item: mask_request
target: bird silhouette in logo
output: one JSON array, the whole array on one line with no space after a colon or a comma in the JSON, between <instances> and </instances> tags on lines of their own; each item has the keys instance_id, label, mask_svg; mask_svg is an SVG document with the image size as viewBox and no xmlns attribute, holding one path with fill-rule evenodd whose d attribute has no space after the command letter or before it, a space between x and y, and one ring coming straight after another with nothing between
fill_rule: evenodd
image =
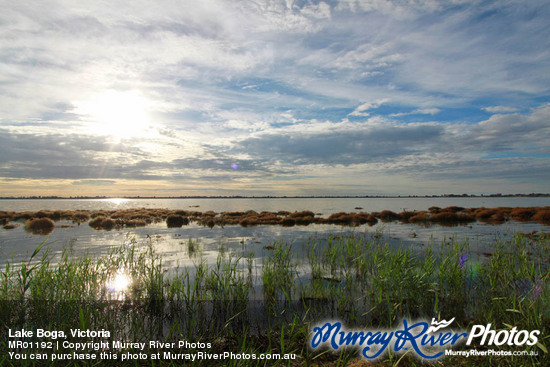
<instances>
[{"instance_id":1,"label":"bird silhouette in logo","mask_svg":"<svg viewBox=\"0 0 550 367\"><path fill-rule=\"evenodd\" d=\"M432 318L431 326L428 328L427 333L433 333L441 329L448 327L455 319L454 316L450 321L442 320L439 322L434 319L436 318Z\"/></svg>"}]
</instances>

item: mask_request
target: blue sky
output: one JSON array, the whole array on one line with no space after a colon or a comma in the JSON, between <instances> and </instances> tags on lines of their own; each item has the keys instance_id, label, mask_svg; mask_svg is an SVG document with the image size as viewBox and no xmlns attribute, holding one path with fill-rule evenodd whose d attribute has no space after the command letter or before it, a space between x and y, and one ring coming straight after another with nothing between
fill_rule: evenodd
<instances>
[{"instance_id":1,"label":"blue sky","mask_svg":"<svg viewBox=\"0 0 550 367\"><path fill-rule=\"evenodd\" d=\"M21 195L338 195L550 192L550 3L543 1L408 0L322 1L200 1L132 1L42 1L4 2L0 16L0 196Z\"/></svg>"}]
</instances>

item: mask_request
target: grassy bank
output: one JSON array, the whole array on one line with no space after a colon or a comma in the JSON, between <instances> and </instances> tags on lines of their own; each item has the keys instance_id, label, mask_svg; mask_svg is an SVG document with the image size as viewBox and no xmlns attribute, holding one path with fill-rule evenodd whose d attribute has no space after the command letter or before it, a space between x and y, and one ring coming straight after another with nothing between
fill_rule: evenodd
<instances>
[{"instance_id":1,"label":"grassy bank","mask_svg":"<svg viewBox=\"0 0 550 367\"><path fill-rule=\"evenodd\" d=\"M361 362L358 351L351 349L336 353L326 351L312 352L307 345L312 326L326 319L337 319L347 326L372 330L392 328L403 319L455 319L453 327L465 330L476 324L491 324L497 329L541 330L538 345L521 348L537 351L539 356L510 358L488 357L473 359L449 357L436 361L436 365L511 365L549 365L550 359L547 348L550 344L550 237L543 234L537 236L515 236L512 241L487 243L492 255L480 259L469 251L469 245L451 240L429 246L421 253L393 249L383 243L353 235L309 241L301 245L308 255L303 264L292 256L292 244L274 243L263 265L260 281L254 282L254 254L241 257L222 252L213 266L198 259L194 267L169 274L151 246L131 242L98 259L65 251L55 265L45 246L40 246L21 267L15 268L8 263L0 275L0 309L2 364L33 365L29 362L12 362L7 357L8 329L37 329L62 330L69 334L71 329L107 330L111 332L110 340L139 341L160 340L210 343L210 347L201 351L244 353L296 353L297 359L292 361L260 363L233 360L233 365L353 365ZM388 353L376 363L380 365L421 365L422 361L409 353L405 355ZM181 365L179 361L157 361L143 360L138 365ZM120 365L118 361L103 361L104 364ZM196 364L212 365L212 361L203 361Z\"/></svg>"}]
</instances>

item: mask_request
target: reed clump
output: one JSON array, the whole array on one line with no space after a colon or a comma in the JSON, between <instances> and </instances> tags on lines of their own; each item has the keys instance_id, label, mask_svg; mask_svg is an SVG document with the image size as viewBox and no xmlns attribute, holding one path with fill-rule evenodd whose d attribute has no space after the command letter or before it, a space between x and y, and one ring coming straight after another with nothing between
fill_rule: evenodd
<instances>
[{"instance_id":1,"label":"reed clump","mask_svg":"<svg viewBox=\"0 0 550 367\"><path fill-rule=\"evenodd\" d=\"M88 213L83 211L78 211L73 214L72 217L73 222L79 222L77 223L89 221L90 218Z\"/></svg>"},{"instance_id":2,"label":"reed clump","mask_svg":"<svg viewBox=\"0 0 550 367\"><path fill-rule=\"evenodd\" d=\"M40 211L34 213L33 216L35 218L50 218L50 217L52 214L52 212L48 211L44 211L40 210Z\"/></svg>"},{"instance_id":3,"label":"reed clump","mask_svg":"<svg viewBox=\"0 0 550 367\"><path fill-rule=\"evenodd\" d=\"M398 213L398 217L399 221L404 223L408 223L412 217L416 216L418 213L414 211L405 211Z\"/></svg>"},{"instance_id":4,"label":"reed clump","mask_svg":"<svg viewBox=\"0 0 550 367\"><path fill-rule=\"evenodd\" d=\"M365 212L360 212L358 213L353 213L353 222L357 224L357 225L368 224L369 226L373 226L374 225L378 222L377 218L373 215Z\"/></svg>"},{"instance_id":5,"label":"reed clump","mask_svg":"<svg viewBox=\"0 0 550 367\"><path fill-rule=\"evenodd\" d=\"M284 218L280 220L280 224L285 227L291 227L295 225L296 223L294 219L290 218Z\"/></svg>"},{"instance_id":6,"label":"reed clump","mask_svg":"<svg viewBox=\"0 0 550 367\"><path fill-rule=\"evenodd\" d=\"M292 218L296 218L311 217L313 218L316 215L311 211L305 210L307 211L301 211L290 213L288 216Z\"/></svg>"},{"instance_id":7,"label":"reed clump","mask_svg":"<svg viewBox=\"0 0 550 367\"><path fill-rule=\"evenodd\" d=\"M485 220L489 219L498 212L496 209L492 209L480 208L474 211L475 217L479 220Z\"/></svg>"},{"instance_id":8,"label":"reed clump","mask_svg":"<svg viewBox=\"0 0 550 367\"><path fill-rule=\"evenodd\" d=\"M102 222L101 224L101 228L105 230L111 230L116 227L116 223L113 219L109 218L105 218Z\"/></svg>"},{"instance_id":9,"label":"reed clump","mask_svg":"<svg viewBox=\"0 0 550 367\"><path fill-rule=\"evenodd\" d=\"M147 225L147 222L144 220L139 219L135 219L133 220L129 220L124 222L124 225L127 227L132 227L130 228L139 227L143 227Z\"/></svg>"},{"instance_id":10,"label":"reed clump","mask_svg":"<svg viewBox=\"0 0 550 367\"><path fill-rule=\"evenodd\" d=\"M534 215L533 216L533 220L537 221L538 222L546 224L546 223L550 223L550 209L541 209Z\"/></svg>"},{"instance_id":11,"label":"reed clump","mask_svg":"<svg viewBox=\"0 0 550 367\"><path fill-rule=\"evenodd\" d=\"M308 225L314 222L315 220L315 214L314 212L305 210L307 211L302 211L291 213L288 216L289 219L293 219L297 225Z\"/></svg>"},{"instance_id":12,"label":"reed clump","mask_svg":"<svg viewBox=\"0 0 550 367\"><path fill-rule=\"evenodd\" d=\"M457 206L442 208L432 206L426 211L403 211L398 213L388 210L370 213L362 212L357 213L338 212L325 217L308 210L291 212L285 211L272 212L266 211L258 212L253 210L217 213L213 211L202 212L189 210L149 209L145 208L114 210L96 210L92 211L80 210L65 210L51 211L43 210L35 212L14 212L0 211L0 225L5 225L13 221L39 219L49 219L55 221L70 220L76 223L89 222L90 227L100 230L141 227L153 223L166 222L168 227L180 227L192 222L211 228L215 226L240 225L244 227L262 225L276 225L287 226L318 224L331 224L348 226L375 225L378 221L387 222L399 221L405 223L424 225L436 224L448 226L455 225L462 225L477 221L490 224L499 224L509 220L514 220L523 222L534 221L544 224L550 224L548 217L549 207L512 208L508 207L488 208L465 208Z\"/></svg>"},{"instance_id":13,"label":"reed clump","mask_svg":"<svg viewBox=\"0 0 550 367\"><path fill-rule=\"evenodd\" d=\"M89 226L97 230L103 229L108 231L113 229L113 228L117 227L117 222L113 219L102 216L96 216L88 222Z\"/></svg>"},{"instance_id":14,"label":"reed clump","mask_svg":"<svg viewBox=\"0 0 550 367\"><path fill-rule=\"evenodd\" d=\"M281 218L275 213L264 211L260 213L258 217L258 221L260 225L276 225L280 223L282 218Z\"/></svg>"},{"instance_id":15,"label":"reed clump","mask_svg":"<svg viewBox=\"0 0 550 367\"><path fill-rule=\"evenodd\" d=\"M502 223L508 220L511 209L509 208L495 208L491 209L483 208L477 208L476 210L474 207L471 211L472 215L475 215L476 219L479 221L487 223L493 223L497 224Z\"/></svg>"},{"instance_id":16,"label":"reed clump","mask_svg":"<svg viewBox=\"0 0 550 367\"><path fill-rule=\"evenodd\" d=\"M456 213L461 212L465 210L465 208L458 206L450 206L440 210L442 212L449 212Z\"/></svg>"},{"instance_id":17,"label":"reed clump","mask_svg":"<svg viewBox=\"0 0 550 367\"><path fill-rule=\"evenodd\" d=\"M46 235L51 233L55 227L54 223L51 219L43 217L44 218L37 218L27 221L25 225L25 230L34 234L41 235Z\"/></svg>"},{"instance_id":18,"label":"reed clump","mask_svg":"<svg viewBox=\"0 0 550 367\"><path fill-rule=\"evenodd\" d=\"M385 222L391 222L399 219L399 215L392 211L388 210L385 210L381 212L376 216L382 221Z\"/></svg>"},{"instance_id":19,"label":"reed clump","mask_svg":"<svg viewBox=\"0 0 550 367\"><path fill-rule=\"evenodd\" d=\"M518 221L530 221L537 212L537 208L514 208L510 213L510 218L515 220Z\"/></svg>"},{"instance_id":20,"label":"reed clump","mask_svg":"<svg viewBox=\"0 0 550 367\"><path fill-rule=\"evenodd\" d=\"M8 212L4 211L0 211L0 225L3 225L9 223L12 219L12 215Z\"/></svg>"},{"instance_id":21,"label":"reed clump","mask_svg":"<svg viewBox=\"0 0 550 367\"><path fill-rule=\"evenodd\" d=\"M508 217L503 214L504 213L497 212L490 217L490 221L491 221L496 224L504 223L504 222L508 220Z\"/></svg>"},{"instance_id":22,"label":"reed clump","mask_svg":"<svg viewBox=\"0 0 550 367\"><path fill-rule=\"evenodd\" d=\"M415 215L409 218L409 222L412 223L419 223L417 224L425 223L429 221L429 217L428 213L424 211L419 211L421 212L416 212Z\"/></svg>"},{"instance_id":23,"label":"reed clump","mask_svg":"<svg viewBox=\"0 0 550 367\"><path fill-rule=\"evenodd\" d=\"M349 213L343 212L338 212L340 213L336 213L332 214L327 218L326 223L330 224L351 225L355 222L353 222L354 217Z\"/></svg>"},{"instance_id":24,"label":"reed clump","mask_svg":"<svg viewBox=\"0 0 550 367\"><path fill-rule=\"evenodd\" d=\"M363 212L357 213L352 213L341 212L330 215L326 220L320 220L319 223L334 224L353 226L356 226L364 224L367 224L371 226L378 222L377 218L373 215L368 213Z\"/></svg>"},{"instance_id":25,"label":"reed clump","mask_svg":"<svg viewBox=\"0 0 550 367\"><path fill-rule=\"evenodd\" d=\"M166 219L166 223L169 228L174 228L181 227L185 224L186 224L190 223L188 218L178 214L171 214L173 215L169 215Z\"/></svg>"},{"instance_id":26,"label":"reed clump","mask_svg":"<svg viewBox=\"0 0 550 367\"><path fill-rule=\"evenodd\" d=\"M239 225L243 227L256 226L258 223L255 217L250 216L246 216L239 221Z\"/></svg>"},{"instance_id":27,"label":"reed clump","mask_svg":"<svg viewBox=\"0 0 550 367\"><path fill-rule=\"evenodd\" d=\"M19 220L29 220L33 218L33 214L35 213L29 212L20 212L18 213L14 213L11 219L16 221Z\"/></svg>"},{"instance_id":28,"label":"reed clump","mask_svg":"<svg viewBox=\"0 0 550 367\"><path fill-rule=\"evenodd\" d=\"M469 214L465 214L457 213L453 211L442 211L442 212L430 216L430 221L439 223L440 224L445 224L468 223L476 221L475 217Z\"/></svg>"}]
</instances>

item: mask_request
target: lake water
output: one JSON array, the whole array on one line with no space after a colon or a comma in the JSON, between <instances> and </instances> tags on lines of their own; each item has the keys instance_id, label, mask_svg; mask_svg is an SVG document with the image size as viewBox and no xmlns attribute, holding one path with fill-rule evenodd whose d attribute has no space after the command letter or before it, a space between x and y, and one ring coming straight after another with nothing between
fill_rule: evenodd
<instances>
[{"instance_id":1,"label":"lake water","mask_svg":"<svg viewBox=\"0 0 550 367\"><path fill-rule=\"evenodd\" d=\"M342 211L351 212L365 211L369 212L387 210L397 211L410 210L426 210L431 206L446 207L450 206L475 207L484 207L491 208L504 206L513 207L550 206L550 197L520 197L516 198L506 197L445 198L423 198L230 198L176 199L48 199L34 200L30 199L0 200L0 210L11 211L66 210L110 210L136 208L152 208L185 209L199 206L196 210L205 211L211 210L216 212L253 210L260 211L277 211L282 210L293 211L308 210L326 215ZM364 208L358 211L356 207Z\"/></svg>"},{"instance_id":2,"label":"lake water","mask_svg":"<svg viewBox=\"0 0 550 367\"><path fill-rule=\"evenodd\" d=\"M277 226L258 226L252 227L230 226L209 228L192 223L181 228L167 228L165 223L157 223L141 228L106 231L96 231L86 224L76 225L70 222L57 222L54 231L48 236L31 235L23 230L23 224L12 230L0 229L0 265L8 261L15 265L27 259L36 247L44 240L54 256L67 249L76 254L87 254L97 256L108 253L113 247L118 247L134 239L141 247L151 242L167 268L174 269L201 261L214 264L220 252L240 256L253 257L260 272L269 245L276 241L292 243L294 255L299 259L307 256L306 242L315 238L322 241L332 234L354 234L381 238L392 246L409 248L421 250L431 243L437 244L453 236L461 240L468 239L473 253L482 253L488 251L483 243L486 239L505 238L517 232L548 231L548 226L532 223L520 223L511 221L500 225L476 223L467 226L445 227L434 225L427 227L409 224L393 223L379 223L373 226L344 227L336 225L325 225L313 224L306 226L285 227ZM227 211L292 211L310 210L325 217L338 212L350 212L391 210L396 212L418 210L426 210L432 206L444 207L453 206L491 208L505 206L511 207L550 206L550 198L483 198L298 198L184 199L104 199L0 200L0 210L10 211L67 210L110 210L136 208L159 208L222 212Z\"/></svg>"}]
</instances>

